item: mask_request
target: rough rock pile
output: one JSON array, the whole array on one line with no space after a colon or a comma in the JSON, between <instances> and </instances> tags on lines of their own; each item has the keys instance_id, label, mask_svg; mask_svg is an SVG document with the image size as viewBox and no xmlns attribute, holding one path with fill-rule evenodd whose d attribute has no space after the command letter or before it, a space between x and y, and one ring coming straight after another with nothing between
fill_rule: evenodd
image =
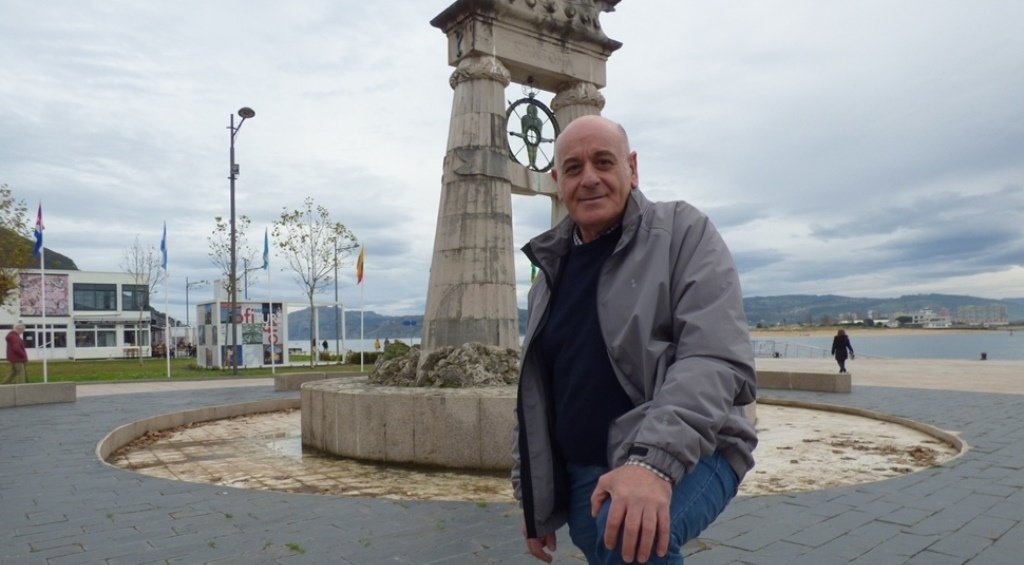
<instances>
[{"instance_id":1,"label":"rough rock pile","mask_svg":"<svg viewBox=\"0 0 1024 565\"><path fill-rule=\"evenodd\" d=\"M472 342L456 347L450 346L442 347L428 355L417 379L417 371L421 350L419 346L415 346L404 356L388 360L379 360L369 375L369 382L386 386L417 386L426 387L459 388L508 385L517 383L519 369L518 352L510 348L503 348Z\"/></svg>"}]
</instances>

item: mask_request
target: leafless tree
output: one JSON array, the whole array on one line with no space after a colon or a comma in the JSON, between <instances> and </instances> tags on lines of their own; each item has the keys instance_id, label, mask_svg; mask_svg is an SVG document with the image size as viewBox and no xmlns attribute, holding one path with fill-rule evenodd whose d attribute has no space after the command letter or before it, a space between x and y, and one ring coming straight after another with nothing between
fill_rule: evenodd
<instances>
[{"instance_id":1,"label":"leafless tree","mask_svg":"<svg viewBox=\"0 0 1024 565\"><path fill-rule=\"evenodd\" d=\"M155 294L157 287L166 278L167 274L161 267L161 255L154 246L142 244L137 234L133 243L125 249L121 265L123 272L130 274L136 287L145 287L146 295L140 302L138 297L133 295L136 302L133 306L139 309L139 316L135 331L135 343L139 350L139 363L142 364L140 336L140 329L144 316L150 316L150 298ZM170 329L165 327L165 348L170 346Z\"/></svg>"},{"instance_id":2,"label":"leafless tree","mask_svg":"<svg viewBox=\"0 0 1024 565\"><path fill-rule=\"evenodd\" d=\"M247 232L251 224L251 219L243 214L236 218L235 234L236 244L236 280L231 282L231 251L230 222L219 216L215 217L215 227L207 238L209 246L208 256L213 264L220 270L223 280L227 282L226 292L231 295L231 286L233 282L241 286L242 294L246 294L252 284L247 276L248 272L259 270L262 266L262 260L257 261L258 253L257 249L250 245L247 238Z\"/></svg>"},{"instance_id":3,"label":"leafless tree","mask_svg":"<svg viewBox=\"0 0 1024 565\"><path fill-rule=\"evenodd\" d=\"M272 230L275 246L287 262L295 277L296 282L303 288L310 305L311 323L315 324L316 316L314 296L333 282L335 268L358 247L358 240L344 224L332 220L327 209L315 203L311 197L306 197L302 208L293 210L285 208ZM311 366L316 364L317 338L314 324L310 332Z\"/></svg>"}]
</instances>

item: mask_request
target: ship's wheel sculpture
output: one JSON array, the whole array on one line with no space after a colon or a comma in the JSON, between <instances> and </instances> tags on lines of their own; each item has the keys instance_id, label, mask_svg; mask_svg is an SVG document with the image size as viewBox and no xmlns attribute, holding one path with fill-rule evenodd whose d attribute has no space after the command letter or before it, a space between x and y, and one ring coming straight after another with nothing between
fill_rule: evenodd
<instances>
[{"instance_id":1,"label":"ship's wheel sculpture","mask_svg":"<svg viewBox=\"0 0 1024 565\"><path fill-rule=\"evenodd\" d=\"M553 112L543 103L536 99L536 91L530 90L526 96L510 104L506 113L508 134L506 142L510 158L528 169L539 172L546 172L553 167L553 151L554 141L560 130Z\"/></svg>"}]
</instances>

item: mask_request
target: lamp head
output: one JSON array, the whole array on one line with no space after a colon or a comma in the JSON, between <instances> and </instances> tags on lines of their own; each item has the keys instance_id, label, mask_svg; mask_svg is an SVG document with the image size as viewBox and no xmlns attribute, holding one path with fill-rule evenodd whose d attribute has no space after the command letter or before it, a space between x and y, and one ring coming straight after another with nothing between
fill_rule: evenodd
<instances>
[{"instance_id":1,"label":"lamp head","mask_svg":"<svg viewBox=\"0 0 1024 565\"><path fill-rule=\"evenodd\" d=\"M251 118L255 116L254 110L248 107L243 107L238 110L238 116L246 119Z\"/></svg>"}]
</instances>

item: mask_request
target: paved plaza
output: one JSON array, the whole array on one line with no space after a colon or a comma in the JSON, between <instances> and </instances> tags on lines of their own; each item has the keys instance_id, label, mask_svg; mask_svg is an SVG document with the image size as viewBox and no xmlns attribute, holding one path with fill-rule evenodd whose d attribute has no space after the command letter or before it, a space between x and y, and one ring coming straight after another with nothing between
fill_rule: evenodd
<instances>
[{"instance_id":1,"label":"paved plaza","mask_svg":"<svg viewBox=\"0 0 1024 565\"><path fill-rule=\"evenodd\" d=\"M514 505L348 498L248 490L159 479L108 466L96 459L96 444L115 427L150 416L208 406L296 396L295 392L274 392L269 378L227 382L82 385L76 402L0 409L0 563L535 563L524 554ZM687 564L974 563L1017 564L1024 553L1024 363L856 360L853 394L831 394L765 390L761 396L854 406L915 419L959 434L971 448L964 456L923 472L878 482L797 494L738 498L703 536ZM832 369L828 360L758 360L764 368ZM558 563L578 563L562 530ZM913 388L916 373L923 388Z\"/></svg>"}]
</instances>

